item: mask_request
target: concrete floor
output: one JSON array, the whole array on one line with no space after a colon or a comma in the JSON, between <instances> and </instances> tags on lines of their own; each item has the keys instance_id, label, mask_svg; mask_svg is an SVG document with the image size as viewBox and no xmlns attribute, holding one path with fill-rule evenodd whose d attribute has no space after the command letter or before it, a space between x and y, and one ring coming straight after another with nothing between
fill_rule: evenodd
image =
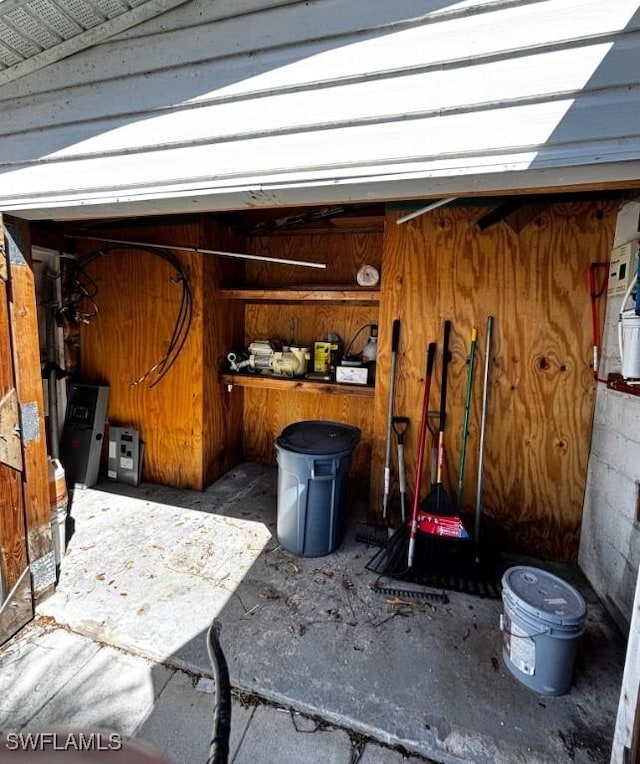
<instances>
[{"instance_id":1,"label":"concrete floor","mask_svg":"<svg viewBox=\"0 0 640 764\"><path fill-rule=\"evenodd\" d=\"M0 694L0 764L27 762L121 762L125 764L193 764L206 761L212 728L214 680L187 673L100 643L52 623L46 618L38 618L0 649L0 687L10 689ZM232 720L229 753L229 764L297 764L316 761L328 764L417 764L426 760L410 757L344 729L337 728L294 711L237 693L232 700ZM122 736L122 752L76 753L71 745L64 751L67 735L101 731L102 740L112 744L112 733ZM16 749L16 739L54 730L57 734L55 741L30 754ZM265 746L265 741L277 741L277 745ZM140 759L140 747L149 758Z\"/></svg>"},{"instance_id":2,"label":"concrete floor","mask_svg":"<svg viewBox=\"0 0 640 764\"><path fill-rule=\"evenodd\" d=\"M588 605L587 628L579 646L572 691L559 698L543 698L521 685L502 664L499 624L501 602L452 593L449 602L398 608L370 588L377 577L363 568L374 551L354 540L363 513L348 505L346 538L337 552L322 558L298 558L281 549L275 537L276 505L276 469L244 463L202 494L145 484L136 489L108 484L74 494L71 513L76 530L69 544L57 593L39 607L39 615L51 624L159 664L161 670L185 670L199 676L211 673L203 636L213 616L222 622L222 639L234 688L254 701L291 708L343 730L438 762L515 763L608 762L624 661L624 641L597 598L574 569L560 569L561 574L581 589Z\"/></svg>"}]
</instances>

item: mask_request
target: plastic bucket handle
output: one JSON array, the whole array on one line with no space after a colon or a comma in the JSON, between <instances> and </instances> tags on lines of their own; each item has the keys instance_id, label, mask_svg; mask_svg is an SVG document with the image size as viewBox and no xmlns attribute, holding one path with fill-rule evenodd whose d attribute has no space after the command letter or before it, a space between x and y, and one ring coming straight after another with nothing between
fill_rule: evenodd
<instances>
[{"instance_id":1,"label":"plastic bucket handle","mask_svg":"<svg viewBox=\"0 0 640 764\"><path fill-rule=\"evenodd\" d=\"M529 639L550 634L551 630L549 627L542 627L542 630L535 633L520 634L516 634L506 627L504 614L500 614L499 627L501 631L509 635L510 637L515 638Z\"/></svg>"},{"instance_id":2,"label":"plastic bucket handle","mask_svg":"<svg viewBox=\"0 0 640 764\"><path fill-rule=\"evenodd\" d=\"M310 466L310 479L314 481L330 481L335 479L337 474L336 467L336 460L334 459L327 461L323 461L312 459ZM322 474L323 470L329 468L329 473Z\"/></svg>"}]
</instances>

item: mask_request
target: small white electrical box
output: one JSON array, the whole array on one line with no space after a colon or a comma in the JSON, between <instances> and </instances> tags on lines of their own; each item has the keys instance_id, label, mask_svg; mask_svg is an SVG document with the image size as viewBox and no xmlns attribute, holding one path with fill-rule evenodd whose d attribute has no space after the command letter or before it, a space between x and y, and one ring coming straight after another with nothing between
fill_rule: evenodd
<instances>
[{"instance_id":1,"label":"small white electrical box","mask_svg":"<svg viewBox=\"0 0 640 764\"><path fill-rule=\"evenodd\" d=\"M640 237L640 202L626 202L621 208L618 213L613 246L617 247Z\"/></svg>"},{"instance_id":2,"label":"small white electrical box","mask_svg":"<svg viewBox=\"0 0 640 764\"><path fill-rule=\"evenodd\" d=\"M142 464L144 452L144 443L139 437L139 433L137 429L109 425L109 445L107 478L112 480L137 486L141 480Z\"/></svg>"},{"instance_id":3,"label":"small white electrical box","mask_svg":"<svg viewBox=\"0 0 640 764\"><path fill-rule=\"evenodd\" d=\"M364 366L342 366L340 365L336 367L336 382L351 384L367 385L368 380L368 368Z\"/></svg>"},{"instance_id":4,"label":"small white electrical box","mask_svg":"<svg viewBox=\"0 0 640 764\"><path fill-rule=\"evenodd\" d=\"M627 290L631 281L635 279L637 275L638 262L637 258L638 246L636 242L629 242L613 249L611 253L608 283L608 296L623 296Z\"/></svg>"}]
</instances>

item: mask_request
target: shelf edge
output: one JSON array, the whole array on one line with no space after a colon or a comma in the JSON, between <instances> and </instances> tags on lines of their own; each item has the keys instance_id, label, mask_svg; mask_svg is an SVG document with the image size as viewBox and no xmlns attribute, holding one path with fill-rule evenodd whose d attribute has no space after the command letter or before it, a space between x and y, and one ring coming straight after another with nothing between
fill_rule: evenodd
<instances>
[{"instance_id":1,"label":"shelf edge","mask_svg":"<svg viewBox=\"0 0 640 764\"><path fill-rule=\"evenodd\" d=\"M374 396L375 388L371 386L350 385L332 382L321 382L299 378L289 378L270 376L249 375L225 373L220 376L221 383L232 387L234 386L258 389L265 389L314 394L325 394L349 397L359 397L370 398Z\"/></svg>"}]
</instances>

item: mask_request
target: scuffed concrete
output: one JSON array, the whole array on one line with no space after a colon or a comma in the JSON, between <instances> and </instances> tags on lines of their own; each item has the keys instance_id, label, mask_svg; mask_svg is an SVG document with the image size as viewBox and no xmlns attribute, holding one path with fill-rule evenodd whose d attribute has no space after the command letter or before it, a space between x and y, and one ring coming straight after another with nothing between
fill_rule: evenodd
<instances>
[{"instance_id":1,"label":"scuffed concrete","mask_svg":"<svg viewBox=\"0 0 640 764\"><path fill-rule=\"evenodd\" d=\"M73 755L73 743L64 750L65 741L100 731L103 744L117 735L127 747L127 752L106 752L99 759L132 761L132 740L159 764L158 755L168 764L194 764L207 761L213 725L214 699L214 680L157 665L144 658L104 645L55 624L51 618L38 618L0 650L0 764L23 761L22 751L16 752L16 738L34 741L38 733L55 731L57 740L42 744L45 760L65 761ZM231 732L229 742L229 763L256 762L263 764L298 764L303 761L321 761L325 764L420 764L425 758L407 757L345 729L335 728L320 720L237 693L232 696ZM28 761L40 761L44 756L31 752ZM91 761L98 760L92 752Z\"/></svg>"},{"instance_id":2,"label":"scuffed concrete","mask_svg":"<svg viewBox=\"0 0 640 764\"><path fill-rule=\"evenodd\" d=\"M574 569L565 572L584 591L589 607L587 630L580 647L572 691L562 698L542 698L519 684L501 663L500 602L452 593L448 604L395 606L370 588L377 578L363 568L373 551L354 540L360 514L355 507L347 507L348 531L340 550L323 558L297 558L281 548L275 539L276 473L272 468L243 464L202 494L146 485L134 490L105 485L75 494L72 512L76 524L57 593L39 609L74 630L177 667L208 674L209 665L204 646L204 632L213 616L222 621L222 638L234 687L383 742L447 764L608 762L624 657L624 642L600 603Z\"/></svg>"}]
</instances>

